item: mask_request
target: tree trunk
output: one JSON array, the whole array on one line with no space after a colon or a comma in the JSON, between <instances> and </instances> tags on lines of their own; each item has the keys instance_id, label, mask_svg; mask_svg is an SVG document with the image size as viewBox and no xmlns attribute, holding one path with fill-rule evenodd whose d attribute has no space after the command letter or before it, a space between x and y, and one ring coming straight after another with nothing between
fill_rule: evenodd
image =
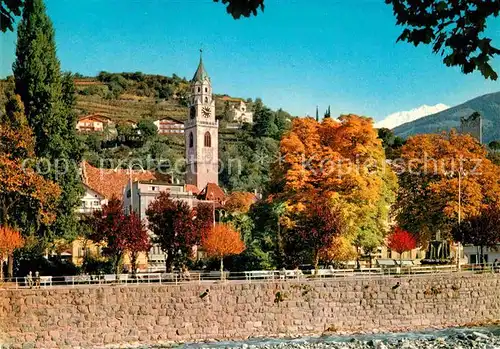
<instances>
[{"instance_id":1,"label":"tree trunk","mask_svg":"<svg viewBox=\"0 0 500 349\"><path fill-rule=\"evenodd\" d=\"M118 276L120 273L120 267L122 256L122 254L116 254L115 257L115 264L114 266L116 278L118 281Z\"/></svg>"},{"instance_id":2,"label":"tree trunk","mask_svg":"<svg viewBox=\"0 0 500 349\"><path fill-rule=\"evenodd\" d=\"M130 257L132 276L133 277L135 278L137 273L137 259L138 257L136 252L131 252L130 255Z\"/></svg>"},{"instance_id":3,"label":"tree trunk","mask_svg":"<svg viewBox=\"0 0 500 349\"><path fill-rule=\"evenodd\" d=\"M168 251L166 260L165 261L166 272L172 272L172 267L173 263L174 255L173 251Z\"/></svg>"},{"instance_id":4,"label":"tree trunk","mask_svg":"<svg viewBox=\"0 0 500 349\"><path fill-rule=\"evenodd\" d=\"M220 262L220 266L221 280L225 279L224 278L223 260L223 257L221 257Z\"/></svg>"},{"instance_id":5,"label":"tree trunk","mask_svg":"<svg viewBox=\"0 0 500 349\"><path fill-rule=\"evenodd\" d=\"M8 277L10 281L13 277L13 268L14 256L12 251L8 256Z\"/></svg>"},{"instance_id":6,"label":"tree trunk","mask_svg":"<svg viewBox=\"0 0 500 349\"><path fill-rule=\"evenodd\" d=\"M369 264L370 270L372 267L372 254L373 253L369 252Z\"/></svg>"},{"instance_id":7,"label":"tree trunk","mask_svg":"<svg viewBox=\"0 0 500 349\"><path fill-rule=\"evenodd\" d=\"M0 255L0 283L2 283L4 279L3 270L3 257L4 256Z\"/></svg>"},{"instance_id":8,"label":"tree trunk","mask_svg":"<svg viewBox=\"0 0 500 349\"><path fill-rule=\"evenodd\" d=\"M318 250L315 254L314 260L315 276L319 275L318 274L319 266L318 267L319 263L319 254Z\"/></svg>"},{"instance_id":9,"label":"tree trunk","mask_svg":"<svg viewBox=\"0 0 500 349\"><path fill-rule=\"evenodd\" d=\"M358 270L361 269L360 266L360 248L358 247L356 247L356 253L357 251L356 260L356 265Z\"/></svg>"},{"instance_id":10,"label":"tree trunk","mask_svg":"<svg viewBox=\"0 0 500 349\"><path fill-rule=\"evenodd\" d=\"M279 217L278 215L277 232L277 241L278 259L278 267L280 268L284 267L285 262L284 261L283 242L283 238L281 233L281 229L279 221Z\"/></svg>"}]
</instances>

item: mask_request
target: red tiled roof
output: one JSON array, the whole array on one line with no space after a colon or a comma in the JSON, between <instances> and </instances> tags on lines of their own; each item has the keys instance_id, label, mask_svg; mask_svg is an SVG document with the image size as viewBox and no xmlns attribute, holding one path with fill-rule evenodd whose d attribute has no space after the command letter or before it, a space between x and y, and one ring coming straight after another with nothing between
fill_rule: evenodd
<instances>
[{"instance_id":1,"label":"red tiled roof","mask_svg":"<svg viewBox=\"0 0 500 349\"><path fill-rule=\"evenodd\" d=\"M184 122L172 117L170 117L166 116L168 117L163 117L157 120L158 121L166 120L170 120L174 122L175 123L180 124L184 124Z\"/></svg>"},{"instance_id":2,"label":"red tiled roof","mask_svg":"<svg viewBox=\"0 0 500 349\"><path fill-rule=\"evenodd\" d=\"M105 116L98 114L92 114L88 115L82 116L78 118L78 121L86 119L94 119L100 121L105 121L107 122L111 120L111 119Z\"/></svg>"},{"instance_id":3,"label":"red tiled roof","mask_svg":"<svg viewBox=\"0 0 500 349\"><path fill-rule=\"evenodd\" d=\"M203 189L199 195L199 198L203 200L215 201L221 205L223 205L225 201L226 197L224 192L223 191L217 184L213 183L208 183L204 189Z\"/></svg>"},{"instance_id":4,"label":"red tiled roof","mask_svg":"<svg viewBox=\"0 0 500 349\"><path fill-rule=\"evenodd\" d=\"M99 193L101 193L108 199L114 196L120 199L122 199L124 189L130 178L130 174L128 169L108 169L96 168L84 161L81 163L82 170L83 182L89 187ZM139 181L160 180L160 179L153 171L148 171L132 170L132 181L141 180Z\"/></svg>"},{"instance_id":5,"label":"red tiled roof","mask_svg":"<svg viewBox=\"0 0 500 349\"><path fill-rule=\"evenodd\" d=\"M186 184L186 191L191 192L196 195L198 195L200 191L199 190L195 185L191 184Z\"/></svg>"}]
</instances>

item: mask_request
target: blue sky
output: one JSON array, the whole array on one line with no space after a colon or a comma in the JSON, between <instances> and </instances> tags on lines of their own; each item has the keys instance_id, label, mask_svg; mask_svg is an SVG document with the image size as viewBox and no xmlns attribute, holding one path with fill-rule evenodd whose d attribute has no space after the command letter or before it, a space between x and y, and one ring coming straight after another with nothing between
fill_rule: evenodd
<instances>
[{"instance_id":1,"label":"blue sky","mask_svg":"<svg viewBox=\"0 0 500 349\"><path fill-rule=\"evenodd\" d=\"M54 23L58 53L63 69L92 76L102 70L117 72L130 71L169 75L173 73L190 78L196 68L200 45L204 50L204 61L216 92L242 97L261 97L265 103L274 108L282 107L296 115L314 114L317 104L322 112L331 104L332 115L351 112L379 119L390 113L413 108L425 104L443 103L455 105L482 94L500 90L498 83L484 80L480 74L464 75L457 69L444 67L439 56L432 54L430 47L417 47L395 41L402 28L397 27L390 7L381 0L266 0L266 11L256 17L234 20L226 14L223 5L204 0L46 0L48 12ZM0 77L10 76L15 50L15 33L0 34ZM493 43L500 47L500 19L489 20L488 34L495 39ZM500 59L496 58L493 66L500 71Z\"/></svg>"}]
</instances>

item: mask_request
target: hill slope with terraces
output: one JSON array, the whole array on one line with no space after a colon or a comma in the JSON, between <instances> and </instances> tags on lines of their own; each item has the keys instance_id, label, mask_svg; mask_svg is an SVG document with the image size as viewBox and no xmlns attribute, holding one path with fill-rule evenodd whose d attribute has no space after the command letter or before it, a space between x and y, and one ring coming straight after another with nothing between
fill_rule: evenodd
<instances>
[{"instance_id":1,"label":"hill slope with terraces","mask_svg":"<svg viewBox=\"0 0 500 349\"><path fill-rule=\"evenodd\" d=\"M110 73L102 72L96 77L79 77L74 80L77 92L77 111L79 115L98 114L108 117L115 122L130 120L136 122L142 118L157 119L164 117L172 117L183 121L188 114L187 101L189 90L189 83L185 78L181 78L175 75L171 77L138 73ZM242 99L224 95L215 95L216 103L216 114L222 117L227 104L236 103Z\"/></svg>"}]
</instances>

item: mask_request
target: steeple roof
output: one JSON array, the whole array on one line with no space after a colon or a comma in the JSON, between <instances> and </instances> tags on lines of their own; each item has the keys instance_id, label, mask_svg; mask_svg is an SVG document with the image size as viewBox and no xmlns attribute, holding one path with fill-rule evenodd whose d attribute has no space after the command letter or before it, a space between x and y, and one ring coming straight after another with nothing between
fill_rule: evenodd
<instances>
[{"instance_id":1,"label":"steeple roof","mask_svg":"<svg viewBox=\"0 0 500 349\"><path fill-rule=\"evenodd\" d=\"M200 54L200 59L198 67L194 75L192 80L193 82L200 81L200 82L206 80L204 79L209 79L208 73L206 71L204 67L201 55Z\"/></svg>"}]
</instances>

